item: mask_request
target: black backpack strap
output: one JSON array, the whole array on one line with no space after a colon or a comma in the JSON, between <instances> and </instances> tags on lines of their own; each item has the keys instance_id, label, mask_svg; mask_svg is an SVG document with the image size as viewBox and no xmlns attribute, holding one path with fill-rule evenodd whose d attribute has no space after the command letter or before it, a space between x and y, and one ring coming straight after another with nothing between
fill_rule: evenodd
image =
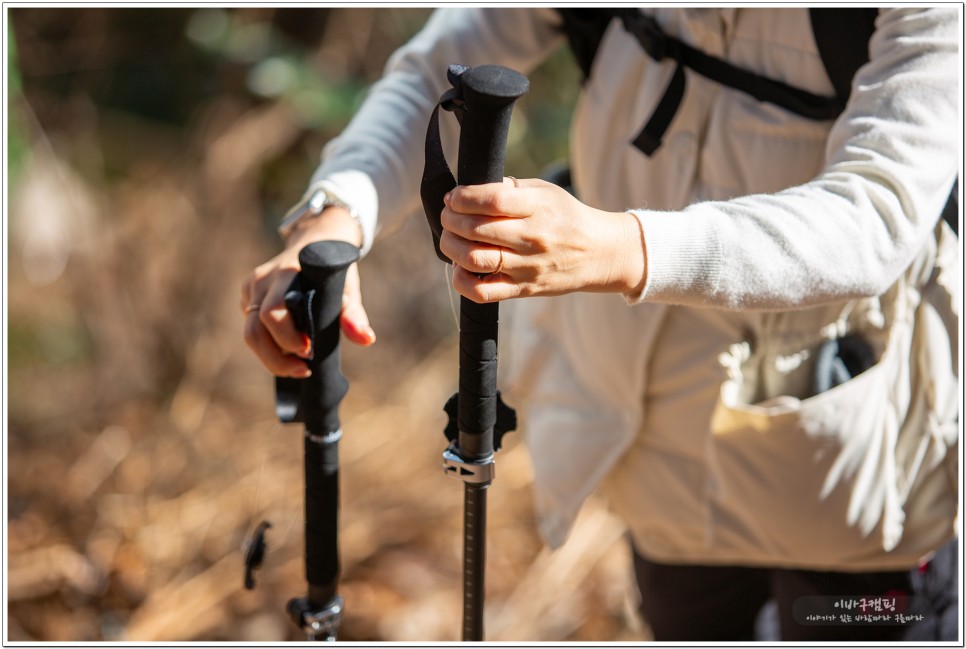
<instances>
[{"instance_id":1,"label":"black backpack strap","mask_svg":"<svg viewBox=\"0 0 966 649\"><path fill-rule=\"evenodd\" d=\"M868 43L874 31L878 8L810 8L809 12L814 38L824 66L836 92L834 97L821 96L735 66L719 58L707 54L665 33L653 17L643 14L637 7L624 8L578 9L556 9L562 20L561 27L585 79L589 76L604 33L613 18L619 18L627 31L634 36L648 55L656 61L673 59L678 65L668 89L649 124L634 141L649 155L654 152L648 149L661 138L678 108L684 92L683 66L711 80L749 95L760 101L772 103L801 116L816 120L834 119L841 113L850 94L852 80L856 72L869 58Z\"/></svg>"},{"instance_id":2,"label":"black backpack strap","mask_svg":"<svg viewBox=\"0 0 966 649\"><path fill-rule=\"evenodd\" d=\"M655 19L635 9L621 11L621 16L625 29L634 35L650 57L657 61L672 59L713 81L745 93L760 101L772 103L809 119L820 120L832 119L842 112L843 106L837 97L821 96L736 66L708 54L664 33Z\"/></svg>"},{"instance_id":3,"label":"black backpack strap","mask_svg":"<svg viewBox=\"0 0 966 649\"><path fill-rule=\"evenodd\" d=\"M959 183L959 177L954 183L946 203L941 213L941 217L950 227L957 236L959 235L959 201L958 197Z\"/></svg>"},{"instance_id":4,"label":"black backpack strap","mask_svg":"<svg viewBox=\"0 0 966 649\"><path fill-rule=\"evenodd\" d=\"M560 28L567 38L570 49L582 73L584 82L589 78L591 69L604 33L611 21L616 15L616 10L612 8L600 8L596 9L580 8L576 9L558 8L556 10L562 21Z\"/></svg>"},{"instance_id":5,"label":"black backpack strap","mask_svg":"<svg viewBox=\"0 0 966 649\"><path fill-rule=\"evenodd\" d=\"M626 30L635 37L650 57L656 61L671 59L678 63L668 91L659 103L654 114L635 139L634 144L649 156L660 146L662 136L678 108L684 92L683 66L709 79L749 95L760 101L769 102L809 119L818 120L834 119L843 111L844 103L837 97L821 96L733 65L722 59L707 54L665 33L653 17L645 15L635 8L617 10Z\"/></svg>"},{"instance_id":6,"label":"black backpack strap","mask_svg":"<svg viewBox=\"0 0 966 649\"><path fill-rule=\"evenodd\" d=\"M878 8L862 8L846 9L834 8L810 8L809 13L814 39L827 74L836 92L837 96L844 106L850 94L853 78L860 67L869 61L869 41L875 29L875 21L879 12Z\"/></svg>"}]
</instances>

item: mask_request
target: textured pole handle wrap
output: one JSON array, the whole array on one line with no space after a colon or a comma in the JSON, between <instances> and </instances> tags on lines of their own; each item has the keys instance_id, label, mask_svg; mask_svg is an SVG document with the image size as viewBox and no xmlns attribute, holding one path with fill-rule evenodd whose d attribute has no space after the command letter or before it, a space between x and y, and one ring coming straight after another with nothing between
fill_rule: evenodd
<instances>
[{"instance_id":1,"label":"textured pole handle wrap","mask_svg":"<svg viewBox=\"0 0 966 649\"><path fill-rule=\"evenodd\" d=\"M309 604L316 609L326 606L334 599L340 570L338 548L339 469L338 444L341 433L339 406L348 389L348 383L341 372L339 350L340 328L339 318L346 273L349 266L359 258L359 248L345 242L325 241L307 245L299 253L301 295L292 295L288 298L301 303L296 319L301 329L312 338L312 355L307 363L313 375L300 381L299 420L304 421L306 430L304 446L305 494L305 563Z\"/></svg>"},{"instance_id":2,"label":"textured pole handle wrap","mask_svg":"<svg viewBox=\"0 0 966 649\"><path fill-rule=\"evenodd\" d=\"M459 183L465 185L501 182L503 177L506 141L514 102L529 90L529 82L523 75L502 66L482 65L467 69L460 77L460 86L466 108L462 117L457 173ZM479 304L461 297L460 312L460 359L458 417L460 455L469 462L483 459L493 454L493 432L497 410L497 347L499 303Z\"/></svg>"},{"instance_id":3,"label":"textured pole handle wrap","mask_svg":"<svg viewBox=\"0 0 966 649\"><path fill-rule=\"evenodd\" d=\"M303 311L309 317L307 333L312 340L312 355L307 363L313 374L302 381L300 413L308 431L313 434L322 435L340 430L338 408L348 389L347 381L341 372L339 353L340 327L339 322L346 271L359 257L359 249L351 244L339 241L320 241L307 246L298 253L301 267L300 279L306 302Z\"/></svg>"}]
</instances>

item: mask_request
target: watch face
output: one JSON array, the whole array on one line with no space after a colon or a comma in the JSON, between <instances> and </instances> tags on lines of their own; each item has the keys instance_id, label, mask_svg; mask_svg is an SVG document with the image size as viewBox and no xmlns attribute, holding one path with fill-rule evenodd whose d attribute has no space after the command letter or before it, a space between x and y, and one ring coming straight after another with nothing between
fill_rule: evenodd
<instances>
[{"instance_id":1,"label":"watch face","mask_svg":"<svg viewBox=\"0 0 966 649\"><path fill-rule=\"evenodd\" d=\"M278 226L278 232L285 239L297 223L307 216L316 216L322 213L324 209L330 206L338 206L347 209L354 218L358 218L346 204L336 197L329 195L326 190L319 188L308 199L304 199L293 207Z\"/></svg>"},{"instance_id":2,"label":"watch face","mask_svg":"<svg viewBox=\"0 0 966 649\"><path fill-rule=\"evenodd\" d=\"M320 190L314 193L309 199L307 207L312 213L317 214L321 212L325 205L327 195L324 191Z\"/></svg>"}]
</instances>

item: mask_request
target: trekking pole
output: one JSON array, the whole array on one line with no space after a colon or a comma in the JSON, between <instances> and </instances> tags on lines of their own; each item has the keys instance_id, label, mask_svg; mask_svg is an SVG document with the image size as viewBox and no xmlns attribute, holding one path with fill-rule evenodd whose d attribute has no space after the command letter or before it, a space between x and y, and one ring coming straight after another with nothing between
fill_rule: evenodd
<instances>
[{"instance_id":1,"label":"trekking pole","mask_svg":"<svg viewBox=\"0 0 966 649\"><path fill-rule=\"evenodd\" d=\"M497 352L499 303L478 304L462 296L460 301L459 392L445 407L451 418L446 433L451 442L443 455L445 473L464 482L463 561L463 617L462 640L479 641L483 639L483 616L486 546L486 494L494 476L494 451L499 449L501 435L515 426L515 414L501 402L497 389ZM439 105L447 110L455 110L461 126L459 145L458 174L460 185L502 182L508 129L514 102L528 90L529 82L522 74L500 66L484 65L471 68L450 66L447 77L454 87L443 96ZM438 109L433 112L427 135L426 162L421 192L439 258L449 261L439 249L440 219L443 195L456 184L443 157L439 136Z\"/></svg>"},{"instance_id":2,"label":"trekking pole","mask_svg":"<svg viewBox=\"0 0 966 649\"><path fill-rule=\"evenodd\" d=\"M307 245L299 254L301 269L284 298L299 330L310 336L312 343L312 356L306 362L312 373L307 379L276 378L276 410L281 422L304 422L305 524L305 568L308 585L307 597L293 598L286 607L293 621L306 632L308 640L335 641L342 620L343 600L337 591L340 568L338 549L339 470L338 444L342 434L338 407L349 385L340 370L339 344L340 330L339 318L346 272L349 266L359 258L359 248L348 243L336 241L323 241Z\"/></svg>"}]
</instances>

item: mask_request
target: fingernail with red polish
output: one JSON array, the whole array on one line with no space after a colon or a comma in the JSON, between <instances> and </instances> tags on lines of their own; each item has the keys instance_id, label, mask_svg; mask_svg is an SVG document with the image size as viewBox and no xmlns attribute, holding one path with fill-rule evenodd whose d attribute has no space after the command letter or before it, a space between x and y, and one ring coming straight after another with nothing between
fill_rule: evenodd
<instances>
[{"instance_id":1,"label":"fingernail with red polish","mask_svg":"<svg viewBox=\"0 0 966 649\"><path fill-rule=\"evenodd\" d=\"M298 355L304 358L308 358L311 353L311 339L307 335L303 334L302 337L302 349L298 351Z\"/></svg>"}]
</instances>

